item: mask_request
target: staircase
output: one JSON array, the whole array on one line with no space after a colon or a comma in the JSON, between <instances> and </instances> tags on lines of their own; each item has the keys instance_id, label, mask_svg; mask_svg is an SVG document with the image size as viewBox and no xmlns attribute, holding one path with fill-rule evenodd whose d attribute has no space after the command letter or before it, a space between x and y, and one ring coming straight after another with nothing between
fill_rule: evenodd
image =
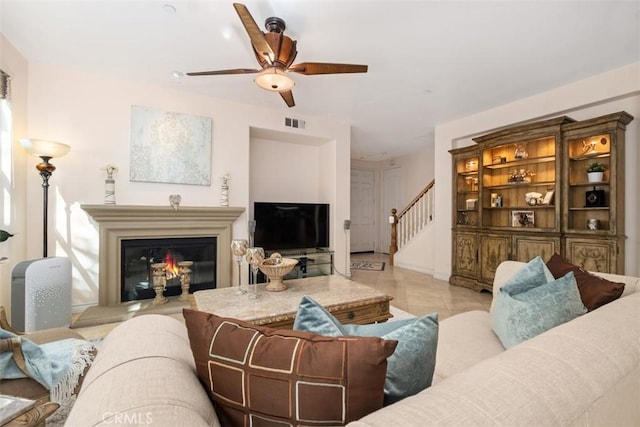
<instances>
[{"instance_id":1,"label":"staircase","mask_svg":"<svg viewBox=\"0 0 640 427\"><path fill-rule=\"evenodd\" d=\"M391 225L391 237L389 253L389 264L394 266L394 257L395 253L412 239L432 221L434 217L434 199L435 201L434 188L435 180L432 180L399 214L394 207L391 211L391 215L390 219Z\"/></svg>"}]
</instances>

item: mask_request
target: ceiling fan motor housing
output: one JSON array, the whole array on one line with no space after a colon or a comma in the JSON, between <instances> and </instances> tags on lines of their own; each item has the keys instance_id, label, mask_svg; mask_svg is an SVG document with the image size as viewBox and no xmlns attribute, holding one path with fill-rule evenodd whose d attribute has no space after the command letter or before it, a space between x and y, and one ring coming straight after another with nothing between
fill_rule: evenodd
<instances>
[{"instance_id":1,"label":"ceiling fan motor housing","mask_svg":"<svg viewBox=\"0 0 640 427\"><path fill-rule=\"evenodd\" d=\"M291 66L297 55L297 50L296 48L297 42L282 33L274 32L269 32L264 35L267 42L274 53L275 57L272 65L276 66L280 66L285 70ZM258 61L263 68L270 65L264 55L254 47L254 53Z\"/></svg>"}]
</instances>

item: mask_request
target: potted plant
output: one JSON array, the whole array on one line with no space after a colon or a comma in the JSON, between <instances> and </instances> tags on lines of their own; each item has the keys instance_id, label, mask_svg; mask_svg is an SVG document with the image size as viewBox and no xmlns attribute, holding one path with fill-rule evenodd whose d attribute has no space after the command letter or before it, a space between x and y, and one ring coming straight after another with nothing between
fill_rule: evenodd
<instances>
[{"instance_id":1,"label":"potted plant","mask_svg":"<svg viewBox=\"0 0 640 427\"><path fill-rule=\"evenodd\" d=\"M13 237L13 234L10 234L9 232L0 229L0 242L3 242L7 240L11 237ZM1 256L0 257L0 262L4 261L8 258Z\"/></svg>"},{"instance_id":2,"label":"potted plant","mask_svg":"<svg viewBox=\"0 0 640 427\"><path fill-rule=\"evenodd\" d=\"M597 162L593 162L588 165L587 168L588 182L603 182L603 176L605 169L605 165L601 163Z\"/></svg>"}]
</instances>

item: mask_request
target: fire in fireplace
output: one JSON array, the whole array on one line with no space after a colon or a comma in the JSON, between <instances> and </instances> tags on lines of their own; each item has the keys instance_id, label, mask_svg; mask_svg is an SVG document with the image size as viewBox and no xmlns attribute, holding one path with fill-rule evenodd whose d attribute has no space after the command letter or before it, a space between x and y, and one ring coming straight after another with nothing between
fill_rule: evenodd
<instances>
[{"instance_id":1,"label":"fire in fireplace","mask_svg":"<svg viewBox=\"0 0 640 427\"><path fill-rule=\"evenodd\" d=\"M158 263L165 263L166 287L163 296L176 296L182 293L180 277L180 263L184 261L190 261L194 263L189 267L191 274L190 293L200 290L216 288L216 237L197 237L193 238L165 238L121 240L121 302L155 298L155 292L153 288L153 272L152 265Z\"/></svg>"}]
</instances>

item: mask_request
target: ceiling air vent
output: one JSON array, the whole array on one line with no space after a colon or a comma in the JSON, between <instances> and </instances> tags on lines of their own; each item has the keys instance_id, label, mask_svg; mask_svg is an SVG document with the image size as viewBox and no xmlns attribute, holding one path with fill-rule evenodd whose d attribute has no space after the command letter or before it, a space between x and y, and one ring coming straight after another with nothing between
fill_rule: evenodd
<instances>
[{"instance_id":1,"label":"ceiling air vent","mask_svg":"<svg viewBox=\"0 0 640 427\"><path fill-rule=\"evenodd\" d=\"M305 122L306 121L297 119L285 117L285 126L288 127L303 129L305 128Z\"/></svg>"}]
</instances>

